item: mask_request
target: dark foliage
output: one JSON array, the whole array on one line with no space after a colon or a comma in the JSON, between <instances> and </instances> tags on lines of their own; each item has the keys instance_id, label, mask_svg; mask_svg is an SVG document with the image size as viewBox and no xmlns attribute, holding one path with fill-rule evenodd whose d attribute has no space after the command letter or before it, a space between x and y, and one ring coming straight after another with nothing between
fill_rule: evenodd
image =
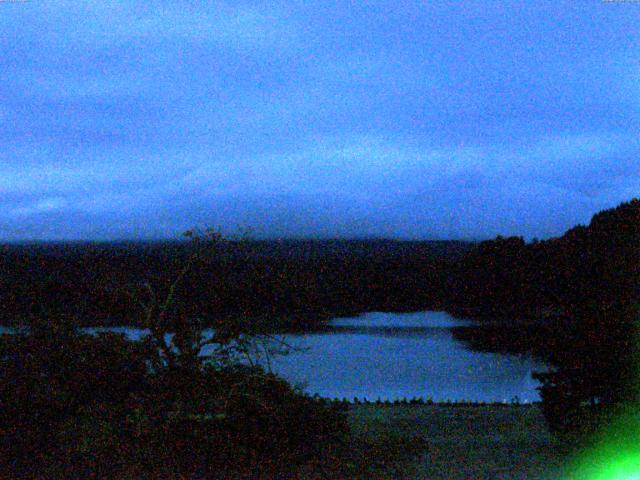
<instances>
[{"instance_id":1,"label":"dark foliage","mask_svg":"<svg viewBox=\"0 0 640 480\"><path fill-rule=\"evenodd\" d=\"M553 429L572 429L589 410L595 411L636 397L637 312L640 272L640 201L635 200L595 215L588 226L576 226L560 238L526 243L521 237L500 238L475 245L451 242L343 241L219 242L207 262L190 263L198 243L6 246L0 259L4 274L0 279L0 305L5 324L34 323L34 319L73 316L86 324L123 324L145 326L153 318L156 331L147 339L147 352L164 351L164 358L149 357L159 382L163 367L174 372L173 380L166 380L178 393L177 380L198 364L199 326L214 326L218 342L225 344L245 333L255 334L279 330L319 328L326 317L369 310L410 310L437 308L481 321L481 328L457 329L456 336L471 343L475 348L493 351L525 352L540 356L554 368L540 375L545 412ZM161 342L162 331L182 331L171 348ZM170 315L162 301L171 296ZM182 355L171 358L174 346Z\"/></svg>"},{"instance_id":2,"label":"dark foliage","mask_svg":"<svg viewBox=\"0 0 640 480\"><path fill-rule=\"evenodd\" d=\"M168 478L286 478L294 472L297 465L338 449L348 430L346 420L338 407L326 406L292 388L289 384L259 367L238 363L238 354L249 355L248 341L258 339L244 323L219 322L213 337L204 335L198 317L188 318L178 302L180 288L190 272L207 262L217 247L220 238L207 232L207 238L194 237L188 254L171 282L159 290L148 282L130 295L139 307L140 323L150 331L143 341L131 342L119 335L82 333L73 322L54 316L34 320L24 332L0 338L0 467L4 478ZM200 354L203 347L211 348L209 356Z\"/></svg>"},{"instance_id":3,"label":"dark foliage","mask_svg":"<svg viewBox=\"0 0 640 480\"><path fill-rule=\"evenodd\" d=\"M478 329L459 329L455 332L458 338L467 340L476 348L494 351L529 352L545 359L552 367L551 371L539 374L544 412L552 430L563 431L580 429L601 412L618 404L638 401L638 304L640 289L640 200L633 200L616 208L596 214L589 225L575 227L559 238L527 244L520 238L502 238L482 243L465 257L453 270L448 288L450 304L454 310L484 321L485 326Z\"/></svg>"},{"instance_id":4,"label":"dark foliage","mask_svg":"<svg viewBox=\"0 0 640 480\"><path fill-rule=\"evenodd\" d=\"M90 411L101 405L122 405L132 393L145 388L146 367L137 345L129 343L121 336L113 334L101 334L97 336L81 334L69 323L49 319L31 327L29 333L2 336L0 343L0 427L1 470L8 474L12 472L19 478L30 478L38 474L41 467L68 454L56 440L55 435L63 429L64 423L86 411Z\"/></svg>"},{"instance_id":5,"label":"dark foliage","mask_svg":"<svg viewBox=\"0 0 640 480\"><path fill-rule=\"evenodd\" d=\"M185 276L176 295L178 308L192 318L195 314L209 324L232 318L269 318L271 329L305 329L317 327L323 319L340 314L354 314L369 309L406 311L434 307L442 296L442 276L446 264L468 250L470 244L462 242L403 242L373 240L365 241L225 241L218 246L217 253L206 265L194 268ZM126 294L144 278L161 294L181 269L193 246L187 242L137 244L67 244L4 246L0 260L0 323L6 325L24 322L41 315L44 307L49 314L74 315L87 325L133 325L140 319L132 314L137 304Z\"/></svg>"}]
</instances>

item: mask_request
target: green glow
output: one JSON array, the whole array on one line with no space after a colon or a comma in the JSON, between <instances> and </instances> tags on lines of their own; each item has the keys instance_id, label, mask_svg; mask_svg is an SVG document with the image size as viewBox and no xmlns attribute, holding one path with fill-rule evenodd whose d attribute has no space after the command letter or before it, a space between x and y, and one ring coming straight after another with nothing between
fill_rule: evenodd
<instances>
[{"instance_id":1,"label":"green glow","mask_svg":"<svg viewBox=\"0 0 640 480\"><path fill-rule=\"evenodd\" d=\"M632 397L637 400L629 402L625 407L619 408L617 412L612 412L606 425L591 442L591 447L584 450L571 462L568 479L585 480L640 480L640 373L632 380L633 384L629 386ZM638 319L635 323L634 341L630 345L635 372L640 372L640 320L637 313L639 306L634 306L634 318Z\"/></svg>"},{"instance_id":2,"label":"green glow","mask_svg":"<svg viewBox=\"0 0 640 480\"><path fill-rule=\"evenodd\" d=\"M631 412L627 410L624 414L619 414L611 424L600 435L594 446L580 453L574 461L569 478L584 480L640 480L640 416L636 411Z\"/></svg>"},{"instance_id":3,"label":"green glow","mask_svg":"<svg viewBox=\"0 0 640 480\"><path fill-rule=\"evenodd\" d=\"M615 461L605 467L602 472L593 476L593 480L640 480L640 457L636 456Z\"/></svg>"}]
</instances>

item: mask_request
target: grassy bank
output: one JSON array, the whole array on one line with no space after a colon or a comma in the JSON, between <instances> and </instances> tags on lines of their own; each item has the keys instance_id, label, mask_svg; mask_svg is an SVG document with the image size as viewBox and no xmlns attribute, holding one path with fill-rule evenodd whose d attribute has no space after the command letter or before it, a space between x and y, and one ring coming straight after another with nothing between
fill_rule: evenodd
<instances>
[{"instance_id":1,"label":"grassy bank","mask_svg":"<svg viewBox=\"0 0 640 480\"><path fill-rule=\"evenodd\" d=\"M562 478L560 467L562 460L555 449L538 406L490 406L398 405L390 406L354 405L349 408L349 420L352 426L352 435L349 450L341 454L342 469L314 466L301 473L300 478L327 478L416 479L554 479Z\"/></svg>"}]
</instances>

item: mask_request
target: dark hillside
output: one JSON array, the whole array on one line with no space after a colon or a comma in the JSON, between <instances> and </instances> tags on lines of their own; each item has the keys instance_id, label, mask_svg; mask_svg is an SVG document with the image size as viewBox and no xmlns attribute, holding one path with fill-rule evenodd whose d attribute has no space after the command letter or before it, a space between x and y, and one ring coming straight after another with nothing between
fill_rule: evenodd
<instances>
[{"instance_id":1,"label":"dark hillside","mask_svg":"<svg viewBox=\"0 0 640 480\"><path fill-rule=\"evenodd\" d=\"M410 242L387 240L280 240L276 241L227 241L220 244L215 257L207 269L195 269L185 281L177 308L183 313L196 314L206 320L222 317L266 318L279 328L308 328L327 316L355 313L371 309L410 310L429 308L436 304L441 296L442 277L448 264L460 258L473 245L466 242ZM137 306L127 294L148 280L161 291L181 266L191 247L185 242L121 242L117 243L52 243L3 246L0 264L2 270L0 300L2 324L13 324L44 313L76 316L87 324L135 324Z\"/></svg>"},{"instance_id":2,"label":"dark hillside","mask_svg":"<svg viewBox=\"0 0 640 480\"><path fill-rule=\"evenodd\" d=\"M589 299L603 303L609 303L637 298L640 284L640 200L632 201L596 214L588 226L576 226L558 238L527 243L520 237L498 237L494 240L481 242L454 265L446 279L448 309L462 315L506 326L513 323L535 324L546 318L567 317L580 308Z\"/></svg>"}]
</instances>

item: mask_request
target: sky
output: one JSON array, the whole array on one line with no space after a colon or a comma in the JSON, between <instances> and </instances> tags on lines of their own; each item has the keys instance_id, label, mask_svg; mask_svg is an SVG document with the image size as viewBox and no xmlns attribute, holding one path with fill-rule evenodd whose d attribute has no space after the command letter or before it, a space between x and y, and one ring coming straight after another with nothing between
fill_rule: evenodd
<instances>
[{"instance_id":1,"label":"sky","mask_svg":"<svg viewBox=\"0 0 640 480\"><path fill-rule=\"evenodd\" d=\"M486 239L499 234L543 238L559 235L575 224L586 224L594 213L640 195L640 2L603 0L401 1L257 1L249 2L0 0L0 241L45 240L100 240L176 238L187 228L211 226L229 234L249 228L255 237L382 237L408 239Z\"/></svg>"}]
</instances>

